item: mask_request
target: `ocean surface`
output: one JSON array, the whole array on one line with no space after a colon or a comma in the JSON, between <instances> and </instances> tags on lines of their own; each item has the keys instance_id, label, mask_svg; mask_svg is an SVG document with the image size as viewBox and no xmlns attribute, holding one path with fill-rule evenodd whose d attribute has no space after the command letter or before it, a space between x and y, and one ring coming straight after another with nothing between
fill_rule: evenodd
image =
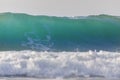
<instances>
[{"instance_id":1,"label":"ocean surface","mask_svg":"<svg viewBox=\"0 0 120 80\"><path fill-rule=\"evenodd\" d=\"M2 13L4 14L0 14L0 46L1 44L0 49L1 51L18 50L28 50L47 51L75 51L77 50L82 51L95 50L116 51L120 49L120 18L118 17L106 15L91 16L83 17L64 17L44 16L33 16L24 14Z\"/></svg>"},{"instance_id":2,"label":"ocean surface","mask_svg":"<svg viewBox=\"0 0 120 80\"><path fill-rule=\"evenodd\" d=\"M112 78L119 79L120 77L120 17L118 16L104 15L105 14L100 15L96 15L72 17L67 17L45 16L41 15L39 16L31 15L20 13L0 13L0 76L3 77L22 77L41 78L39 79L46 78L51 79L56 78L54 79L59 79L65 78L63 79L72 78L96 78L96 77L100 80L101 78L112 79Z\"/></svg>"}]
</instances>

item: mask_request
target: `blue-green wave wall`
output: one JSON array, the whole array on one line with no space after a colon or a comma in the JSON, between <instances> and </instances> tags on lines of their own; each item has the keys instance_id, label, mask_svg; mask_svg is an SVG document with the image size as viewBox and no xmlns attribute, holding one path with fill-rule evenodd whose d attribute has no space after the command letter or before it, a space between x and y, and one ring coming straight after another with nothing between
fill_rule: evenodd
<instances>
[{"instance_id":1,"label":"blue-green wave wall","mask_svg":"<svg viewBox=\"0 0 120 80\"><path fill-rule=\"evenodd\" d=\"M0 16L0 50L32 50L45 51L43 50L52 51L74 51L78 50L82 51L91 50L108 50L112 51L119 50L120 46L120 19L118 16L100 15L95 16L77 17L73 17L75 18L69 17L65 17L45 16L34 16L25 14L11 13L1 13Z\"/></svg>"}]
</instances>

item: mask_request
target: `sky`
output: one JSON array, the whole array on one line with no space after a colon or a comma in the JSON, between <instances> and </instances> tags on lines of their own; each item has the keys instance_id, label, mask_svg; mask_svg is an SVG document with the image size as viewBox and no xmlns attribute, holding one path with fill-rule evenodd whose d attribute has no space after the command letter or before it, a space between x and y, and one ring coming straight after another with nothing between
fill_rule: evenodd
<instances>
[{"instance_id":1,"label":"sky","mask_svg":"<svg viewBox=\"0 0 120 80\"><path fill-rule=\"evenodd\" d=\"M90 15L105 14L116 15L120 16L120 0L0 0L0 13L7 12L21 13L25 13L37 15L45 15L62 16L81 16Z\"/></svg>"}]
</instances>

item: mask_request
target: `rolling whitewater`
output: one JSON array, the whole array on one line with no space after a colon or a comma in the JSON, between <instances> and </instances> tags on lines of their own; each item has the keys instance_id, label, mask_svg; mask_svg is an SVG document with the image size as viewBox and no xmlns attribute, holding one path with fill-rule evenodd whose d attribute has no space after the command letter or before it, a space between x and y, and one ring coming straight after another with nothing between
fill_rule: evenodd
<instances>
[{"instance_id":1,"label":"rolling whitewater","mask_svg":"<svg viewBox=\"0 0 120 80\"><path fill-rule=\"evenodd\" d=\"M50 78L60 78L87 77L91 77L120 78L120 52L119 54L120 46L120 17L118 16L104 15L95 15L76 17L64 17L48 16L38 15L40 16L31 15L20 13L1 13L0 16L0 76L20 76L29 77Z\"/></svg>"}]
</instances>

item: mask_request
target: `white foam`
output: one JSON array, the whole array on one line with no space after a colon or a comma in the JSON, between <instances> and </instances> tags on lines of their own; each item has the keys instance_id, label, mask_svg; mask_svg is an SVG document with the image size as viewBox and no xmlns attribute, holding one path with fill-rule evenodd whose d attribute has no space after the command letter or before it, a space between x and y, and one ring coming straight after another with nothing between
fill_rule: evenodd
<instances>
[{"instance_id":1,"label":"white foam","mask_svg":"<svg viewBox=\"0 0 120 80\"><path fill-rule=\"evenodd\" d=\"M108 77L106 78L114 77L119 78L120 76L120 53L114 52L107 52L103 51L97 52L90 51L86 52L44 52L26 51L5 51L1 52L0 53L0 76L22 76L20 75L27 76L36 77L40 77L45 78L43 77L50 78L67 77L81 77L79 76L86 77L96 76L99 77Z\"/></svg>"}]
</instances>

